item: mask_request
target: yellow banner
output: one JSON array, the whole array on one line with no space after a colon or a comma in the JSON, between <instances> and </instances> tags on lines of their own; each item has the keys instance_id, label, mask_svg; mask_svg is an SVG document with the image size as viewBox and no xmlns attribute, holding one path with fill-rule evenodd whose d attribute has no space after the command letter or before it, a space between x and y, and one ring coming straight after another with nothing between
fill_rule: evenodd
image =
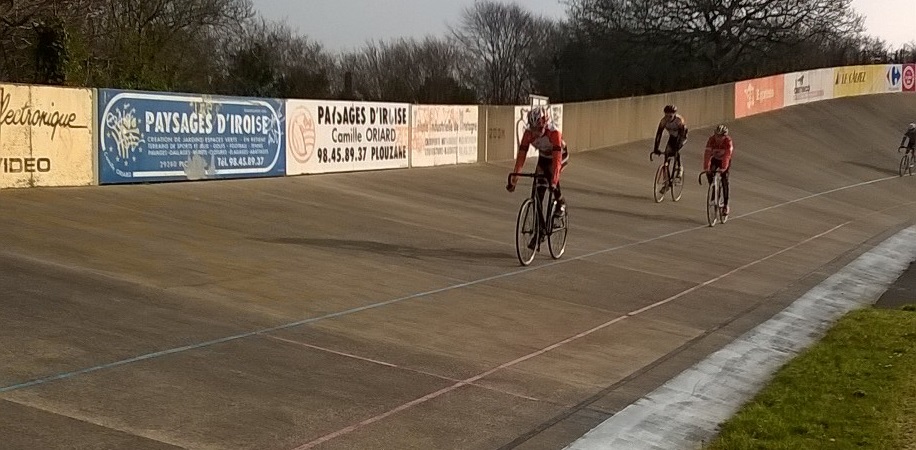
<instances>
[{"instance_id":1,"label":"yellow banner","mask_svg":"<svg viewBox=\"0 0 916 450\"><path fill-rule=\"evenodd\" d=\"M834 79L834 98L862 95L867 94L871 92L874 85L877 72L881 71L878 65L879 70L875 71L874 66L848 66L835 68Z\"/></svg>"}]
</instances>

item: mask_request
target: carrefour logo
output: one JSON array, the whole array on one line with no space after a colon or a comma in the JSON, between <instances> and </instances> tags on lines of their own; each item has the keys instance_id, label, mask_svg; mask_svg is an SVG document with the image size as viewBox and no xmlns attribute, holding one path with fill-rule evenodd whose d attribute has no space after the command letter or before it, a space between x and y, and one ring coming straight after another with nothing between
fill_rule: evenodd
<instances>
[{"instance_id":1,"label":"carrefour logo","mask_svg":"<svg viewBox=\"0 0 916 450\"><path fill-rule=\"evenodd\" d=\"M888 69L886 76L890 86L893 87L899 87L902 77L901 69L897 66L893 66Z\"/></svg>"}]
</instances>

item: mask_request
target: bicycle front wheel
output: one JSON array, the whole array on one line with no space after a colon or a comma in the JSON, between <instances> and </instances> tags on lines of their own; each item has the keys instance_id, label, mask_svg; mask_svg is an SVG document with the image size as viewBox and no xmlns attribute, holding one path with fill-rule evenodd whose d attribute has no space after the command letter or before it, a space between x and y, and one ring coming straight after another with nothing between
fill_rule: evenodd
<instances>
[{"instance_id":1,"label":"bicycle front wheel","mask_svg":"<svg viewBox=\"0 0 916 450\"><path fill-rule=\"evenodd\" d=\"M665 197L665 191L662 189L667 189L668 185L668 175L666 166L662 163L657 170L654 183L654 198L656 203L663 201Z\"/></svg>"},{"instance_id":2,"label":"bicycle front wheel","mask_svg":"<svg viewBox=\"0 0 916 450\"><path fill-rule=\"evenodd\" d=\"M683 179L676 177L679 165L675 164L675 171L674 169L675 176L672 180L670 190L672 201L676 202L680 200L684 185Z\"/></svg>"},{"instance_id":3,"label":"bicycle front wheel","mask_svg":"<svg viewBox=\"0 0 916 450\"><path fill-rule=\"evenodd\" d=\"M708 224L711 228L717 223L718 217L718 202L715 181L709 185L706 203Z\"/></svg>"},{"instance_id":4,"label":"bicycle front wheel","mask_svg":"<svg viewBox=\"0 0 916 450\"><path fill-rule=\"evenodd\" d=\"M911 174L910 165L910 155L907 153L901 158L899 168L899 176L903 176L909 171Z\"/></svg>"},{"instance_id":5,"label":"bicycle front wheel","mask_svg":"<svg viewBox=\"0 0 916 450\"><path fill-rule=\"evenodd\" d=\"M527 266L533 261L538 243L538 222L536 206L533 200L529 198L524 201L519 210L516 229L516 247L518 260L523 266Z\"/></svg>"},{"instance_id":6,"label":"bicycle front wheel","mask_svg":"<svg viewBox=\"0 0 916 450\"><path fill-rule=\"evenodd\" d=\"M559 259L565 253L568 230L568 217L569 213L568 208L562 216L555 216L552 206L550 213L550 217L551 229L547 236L548 245L550 253L553 259ZM557 204L554 201L554 206Z\"/></svg>"}]
</instances>

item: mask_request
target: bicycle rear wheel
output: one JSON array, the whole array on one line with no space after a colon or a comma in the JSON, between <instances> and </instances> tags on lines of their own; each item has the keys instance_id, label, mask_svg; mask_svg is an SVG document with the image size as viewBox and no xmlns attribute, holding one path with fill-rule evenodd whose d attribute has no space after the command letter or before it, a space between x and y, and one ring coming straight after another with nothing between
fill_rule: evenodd
<instances>
[{"instance_id":1,"label":"bicycle rear wheel","mask_svg":"<svg viewBox=\"0 0 916 450\"><path fill-rule=\"evenodd\" d=\"M518 214L516 232L516 247L518 260L523 266L527 266L533 261L538 243L538 219L536 210L536 206L533 200L529 198L522 203Z\"/></svg>"},{"instance_id":2,"label":"bicycle rear wheel","mask_svg":"<svg viewBox=\"0 0 916 450\"><path fill-rule=\"evenodd\" d=\"M709 184L707 196L706 200L707 214L708 225L711 227L715 226L718 220L718 207L716 191L715 180L714 182Z\"/></svg>"},{"instance_id":3,"label":"bicycle rear wheel","mask_svg":"<svg viewBox=\"0 0 916 450\"><path fill-rule=\"evenodd\" d=\"M547 239L550 253L553 259L559 259L565 253L568 230L568 206L566 211L562 216L558 217L554 215L554 209L557 202L553 202L549 212L551 230L548 232Z\"/></svg>"},{"instance_id":4,"label":"bicycle rear wheel","mask_svg":"<svg viewBox=\"0 0 916 450\"><path fill-rule=\"evenodd\" d=\"M665 197L665 193L661 190L665 187L667 187L668 179L668 174L666 166L662 163L657 170L654 183L654 198L656 203L663 201Z\"/></svg>"}]
</instances>

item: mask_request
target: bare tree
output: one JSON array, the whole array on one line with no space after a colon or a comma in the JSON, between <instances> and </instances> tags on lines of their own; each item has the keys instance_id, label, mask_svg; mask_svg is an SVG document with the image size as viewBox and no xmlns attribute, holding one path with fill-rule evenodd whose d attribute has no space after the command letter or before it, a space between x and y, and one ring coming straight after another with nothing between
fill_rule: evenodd
<instances>
[{"instance_id":1,"label":"bare tree","mask_svg":"<svg viewBox=\"0 0 916 450\"><path fill-rule=\"evenodd\" d=\"M862 33L862 18L853 11L850 0L571 0L569 11L585 32L600 38L613 34L631 43L666 47L674 57L680 56L682 61L700 61L704 72L711 76L711 81L721 82L743 75L754 75L755 60L792 55L794 49L809 43L824 43L842 36L856 36Z\"/></svg>"},{"instance_id":2,"label":"bare tree","mask_svg":"<svg viewBox=\"0 0 916 450\"><path fill-rule=\"evenodd\" d=\"M482 0L465 9L461 22L457 29L452 29L453 36L469 56L464 76L473 82L483 102L494 104L510 104L522 102L534 87L534 77L530 65L537 57L541 34L551 26L549 20L537 18L516 4L504 4L489 0Z\"/></svg>"},{"instance_id":3,"label":"bare tree","mask_svg":"<svg viewBox=\"0 0 916 450\"><path fill-rule=\"evenodd\" d=\"M382 100L420 103L433 102L460 102L469 103L474 101L474 94L461 83L460 78L464 55L453 42L428 37L421 41L410 39L400 39L387 42L370 43L360 51L343 56L341 65L344 70L354 75L355 80L354 87L358 97L367 100Z\"/></svg>"},{"instance_id":4,"label":"bare tree","mask_svg":"<svg viewBox=\"0 0 916 450\"><path fill-rule=\"evenodd\" d=\"M223 45L222 65L225 71L220 89L223 93L263 97L300 98L326 98L330 96L331 78L335 71L335 64L332 57L324 51L322 46L306 37L295 34L287 24L258 19L247 22L239 33L228 36Z\"/></svg>"}]
</instances>

